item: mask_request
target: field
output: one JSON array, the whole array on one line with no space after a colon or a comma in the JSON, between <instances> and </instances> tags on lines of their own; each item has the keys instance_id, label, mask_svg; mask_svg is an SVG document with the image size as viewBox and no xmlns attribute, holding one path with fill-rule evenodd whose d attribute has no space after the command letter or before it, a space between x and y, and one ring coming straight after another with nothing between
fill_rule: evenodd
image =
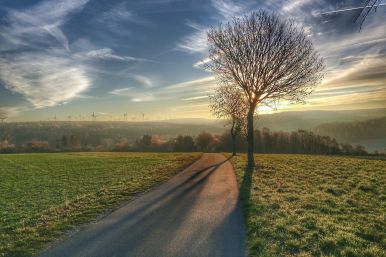
<instances>
[{"instance_id":1,"label":"field","mask_svg":"<svg viewBox=\"0 0 386 257\"><path fill-rule=\"evenodd\" d=\"M199 153L170 153L166 154L146 153L68 153L64 154L36 154L0 155L0 256L29 256L34 253L48 242L58 237L65 231L79 224L94 220L100 215L128 200L137 193L143 192L158 183L165 181L199 157Z\"/></svg>"},{"instance_id":2,"label":"field","mask_svg":"<svg viewBox=\"0 0 386 257\"><path fill-rule=\"evenodd\" d=\"M385 256L386 242L386 225L385 221L386 201L386 162L381 160L369 160L356 158L303 155L268 154L256 156L257 167L253 170L245 168L246 158L244 154L231 159L236 171L247 226L249 251L251 256L372 256L376 257Z\"/></svg>"}]
</instances>

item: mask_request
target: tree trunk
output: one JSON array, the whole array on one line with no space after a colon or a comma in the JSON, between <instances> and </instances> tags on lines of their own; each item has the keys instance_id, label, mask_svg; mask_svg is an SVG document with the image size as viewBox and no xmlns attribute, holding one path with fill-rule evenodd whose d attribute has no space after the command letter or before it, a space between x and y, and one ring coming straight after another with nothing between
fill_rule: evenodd
<instances>
[{"instance_id":1,"label":"tree trunk","mask_svg":"<svg viewBox=\"0 0 386 257\"><path fill-rule=\"evenodd\" d=\"M238 133L234 130L236 130L235 127L236 124L235 119L236 118L232 117L232 126L230 132L232 139L232 156L235 156L236 154L236 138L237 134L235 133Z\"/></svg>"},{"instance_id":2,"label":"tree trunk","mask_svg":"<svg viewBox=\"0 0 386 257\"><path fill-rule=\"evenodd\" d=\"M247 131L248 151L248 167L254 167L255 164L254 159L254 129L253 118L255 110L255 106L253 105L251 105L248 112L247 121Z\"/></svg>"},{"instance_id":3,"label":"tree trunk","mask_svg":"<svg viewBox=\"0 0 386 257\"><path fill-rule=\"evenodd\" d=\"M235 156L236 156L236 135L232 135L232 153L233 151L232 155Z\"/></svg>"}]
</instances>

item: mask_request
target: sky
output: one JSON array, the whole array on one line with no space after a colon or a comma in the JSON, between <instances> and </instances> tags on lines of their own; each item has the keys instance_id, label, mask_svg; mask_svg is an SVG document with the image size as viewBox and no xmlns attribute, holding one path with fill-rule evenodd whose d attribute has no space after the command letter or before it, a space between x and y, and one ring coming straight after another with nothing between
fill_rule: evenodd
<instances>
[{"instance_id":1,"label":"sky","mask_svg":"<svg viewBox=\"0 0 386 257\"><path fill-rule=\"evenodd\" d=\"M98 0L0 0L0 107L8 112L10 121L67 120L89 119L93 112L99 120L122 120L127 112L127 120L159 120L181 118L213 118L208 108L209 96L217 85L214 76L199 65L207 59L206 31L211 27L259 9L275 12L284 19L291 18L307 35L326 62L326 74L324 80L307 99L307 104L289 104L284 102L274 111L331 110L386 108L386 0L381 0L376 11L371 13L359 31L359 24L354 21L361 1L347 0L340 1L324 0L241 0L117 0L108 1ZM259 111L270 113L272 109L262 107Z\"/></svg>"}]
</instances>

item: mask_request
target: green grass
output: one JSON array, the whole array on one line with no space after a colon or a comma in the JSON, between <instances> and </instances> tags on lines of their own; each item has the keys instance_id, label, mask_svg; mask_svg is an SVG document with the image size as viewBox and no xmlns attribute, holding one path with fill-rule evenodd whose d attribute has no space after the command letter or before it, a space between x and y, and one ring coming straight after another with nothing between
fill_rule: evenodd
<instances>
[{"instance_id":1,"label":"green grass","mask_svg":"<svg viewBox=\"0 0 386 257\"><path fill-rule=\"evenodd\" d=\"M246 156L241 155L231 159L235 169L240 189L240 195L246 220L250 256L371 256L378 257L385 256L386 242L386 225L385 221L386 201L386 162L381 160L369 160L356 158L303 155L267 154L261 154L255 156L257 165L254 170L245 168Z\"/></svg>"},{"instance_id":2,"label":"green grass","mask_svg":"<svg viewBox=\"0 0 386 257\"><path fill-rule=\"evenodd\" d=\"M58 237L65 231L77 225L94 220L101 214L118 206L136 194L147 190L156 184L165 181L201 155L196 153L66 153L64 154L34 154L0 155L0 256L29 256L35 253L47 243Z\"/></svg>"}]
</instances>

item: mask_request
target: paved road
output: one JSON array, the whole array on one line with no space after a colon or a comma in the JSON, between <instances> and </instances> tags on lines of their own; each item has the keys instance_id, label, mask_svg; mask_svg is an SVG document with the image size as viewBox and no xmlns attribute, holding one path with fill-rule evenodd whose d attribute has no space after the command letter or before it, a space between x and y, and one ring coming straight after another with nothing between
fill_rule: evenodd
<instances>
[{"instance_id":1,"label":"paved road","mask_svg":"<svg viewBox=\"0 0 386 257\"><path fill-rule=\"evenodd\" d=\"M121 257L125 256L144 257L231 257L246 256L245 233L238 197L238 191L235 176L231 164L220 154L204 154L201 158L185 170L164 184L159 186L117 210L98 222L89 225L66 240L57 243L39 256L104 257Z\"/></svg>"}]
</instances>

